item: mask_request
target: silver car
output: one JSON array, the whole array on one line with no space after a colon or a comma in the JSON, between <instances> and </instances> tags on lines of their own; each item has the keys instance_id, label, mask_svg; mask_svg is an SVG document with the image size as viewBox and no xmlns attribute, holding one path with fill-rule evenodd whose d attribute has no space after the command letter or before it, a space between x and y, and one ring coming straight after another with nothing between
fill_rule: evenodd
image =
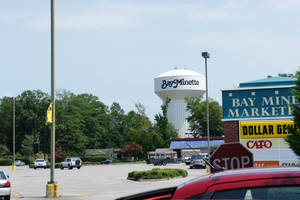
<instances>
[{"instance_id":1,"label":"silver car","mask_svg":"<svg viewBox=\"0 0 300 200\"><path fill-rule=\"evenodd\" d=\"M9 178L2 169L1 171L0 169L0 197L4 197L5 200L10 200L11 192L11 185L9 179Z\"/></svg>"},{"instance_id":2,"label":"silver car","mask_svg":"<svg viewBox=\"0 0 300 200\"><path fill-rule=\"evenodd\" d=\"M46 169L47 167L47 162L43 159L36 159L34 162L34 169L38 168L42 168Z\"/></svg>"},{"instance_id":3,"label":"silver car","mask_svg":"<svg viewBox=\"0 0 300 200\"><path fill-rule=\"evenodd\" d=\"M190 168L204 168L206 167L205 156L203 155L192 155L191 159Z\"/></svg>"},{"instance_id":4,"label":"silver car","mask_svg":"<svg viewBox=\"0 0 300 200\"><path fill-rule=\"evenodd\" d=\"M21 160L15 160L13 163L13 165L18 166L24 166L25 164L26 163Z\"/></svg>"}]
</instances>

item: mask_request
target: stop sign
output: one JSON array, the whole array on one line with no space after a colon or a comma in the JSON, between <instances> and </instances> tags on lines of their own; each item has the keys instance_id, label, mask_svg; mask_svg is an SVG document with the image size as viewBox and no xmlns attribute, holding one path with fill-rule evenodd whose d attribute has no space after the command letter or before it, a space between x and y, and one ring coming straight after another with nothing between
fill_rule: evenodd
<instances>
[{"instance_id":1,"label":"stop sign","mask_svg":"<svg viewBox=\"0 0 300 200\"><path fill-rule=\"evenodd\" d=\"M249 167L253 167L253 156L251 152L241 144L239 143L229 143L227 144L223 144L212 154L210 158L210 162L214 167L218 168L231 169L244 168Z\"/></svg>"}]
</instances>

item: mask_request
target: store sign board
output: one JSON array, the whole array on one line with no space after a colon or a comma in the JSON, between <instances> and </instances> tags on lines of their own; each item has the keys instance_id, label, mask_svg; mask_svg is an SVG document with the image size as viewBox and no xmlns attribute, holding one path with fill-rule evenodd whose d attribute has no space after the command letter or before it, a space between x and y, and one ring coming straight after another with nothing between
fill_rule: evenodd
<instances>
[{"instance_id":1,"label":"store sign board","mask_svg":"<svg viewBox=\"0 0 300 200\"><path fill-rule=\"evenodd\" d=\"M288 167L289 166L298 166L299 168L300 164L300 161L298 160L284 160L280 161L280 166Z\"/></svg>"},{"instance_id":2,"label":"store sign board","mask_svg":"<svg viewBox=\"0 0 300 200\"><path fill-rule=\"evenodd\" d=\"M290 87L285 88L274 88L260 89L230 90L226 90L222 91L222 101L223 115L223 119L230 119L253 118L259 118L282 117L288 117L292 116L292 112L290 104L294 104L299 105L295 96L291 92Z\"/></svg>"},{"instance_id":3,"label":"store sign board","mask_svg":"<svg viewBox=\"0 0 300 200\"><path fill-rule=\"evenodd\" d=\"M268 139L263 138L261 139L241 139L240 142L242 144L247 148L250 150L265 150L278 149L279 147L279 142L278 138L266 138Z\"/></svg>"},{"instance_id":4,"label":"store sign board","mask_svg":"<svg viewBox=\"0 0 300 200\"><path fill-rule=\"evenodd\" d=\"M276 160L273 160L269 161L254 161L254 167L266 167L279 166L280 164L280 162Z\"/></svg>"},{"instance_id":5,"label":"store sign board","mask_svg":"<svg viewBox=\"0 0 300 200\"><path fill-rule=\"evenodd\" d=\"M283 121L252 121L240 122L240 138L243 139L264 138L283 138L287 137L290 133L289 129L292 128L296 128L293 120L285 120Z\"/></svg>"}]
</instances>

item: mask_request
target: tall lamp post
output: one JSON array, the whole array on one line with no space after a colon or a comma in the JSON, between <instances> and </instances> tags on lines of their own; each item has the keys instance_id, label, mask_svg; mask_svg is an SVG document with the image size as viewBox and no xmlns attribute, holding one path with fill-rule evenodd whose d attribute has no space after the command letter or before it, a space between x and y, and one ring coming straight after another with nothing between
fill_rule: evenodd
<instances>
[{"instance_id":1,"label":"tall lamp post","mask_svg":"<svg viewBox=\"0 0 300 200\"><path fill-rule=\"evenodd\" d=\"M13 159L12 170L16 170L15 159L15 106L16 98L14 97L12 98L13 102Z\"/></svg>"},{"instance_id":2,"label":"tall lamp post","mask_svg":"<svg viewBox=\"0 0 300 200\"><path fill-rule=\"evenodd\" d=\"M46 197L50 198L53 197L59 197L58 192L58 184L55 180L54 176L55 162L55 15L54 17L55 11L55 0L51 0L51 93L52 113L51 136L51 154L50 175L50 180L46 186Z\"/></svg>"},{"instance_id":3,"label":"tall lamp post","mask_svg":"<svg viewBox=\"0 0 300 200\"><path fill-rule=\"evenodd\" d=\"M205 69L206 85L206 110L207 126L207 133L208 149L208 158L210 158L210 140L209 123L209 107L208 90L208 84L207 67L207 59L210 58L210 54L207 52L202 52L202 56L205 60Z\"/></svg>"}]
</instances>

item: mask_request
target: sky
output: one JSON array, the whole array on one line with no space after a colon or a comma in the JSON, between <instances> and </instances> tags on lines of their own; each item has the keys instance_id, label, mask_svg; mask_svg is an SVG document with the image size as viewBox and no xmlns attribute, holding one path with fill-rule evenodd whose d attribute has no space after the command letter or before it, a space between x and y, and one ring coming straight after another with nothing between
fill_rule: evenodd
<instances>
[{"instance_id":1,"label":"sky","mask_svg":"<svg viewBox=\"0 0 300 200\"><path fill-rule=\"evenodd\" d=\"M125 111L135 110L135 103L140 103L145 106L147 116L153 120L154 115L161 112L161 100L154 94L154 78L163 73L176 68L184 68L204 74L205 70L204 60L201 56L201 52L205 51L209 52L211 57L208 61L208 80L209 96L221 104L222 97L221 90L235 88L240 83L265 78L269 75L275 76L281 73L295 73L300 68L300 0L292 0L165 0L55 0L55 46L56 90L67 90L76 94L88 93L97 96L101 102L109 106L114 102L118 102ZM0 0L0 60L1 78L0 97L20 95L24 90L35 90L39 89L51 95L50 29L50 0Z\"/></svg>"}]
</instances>

